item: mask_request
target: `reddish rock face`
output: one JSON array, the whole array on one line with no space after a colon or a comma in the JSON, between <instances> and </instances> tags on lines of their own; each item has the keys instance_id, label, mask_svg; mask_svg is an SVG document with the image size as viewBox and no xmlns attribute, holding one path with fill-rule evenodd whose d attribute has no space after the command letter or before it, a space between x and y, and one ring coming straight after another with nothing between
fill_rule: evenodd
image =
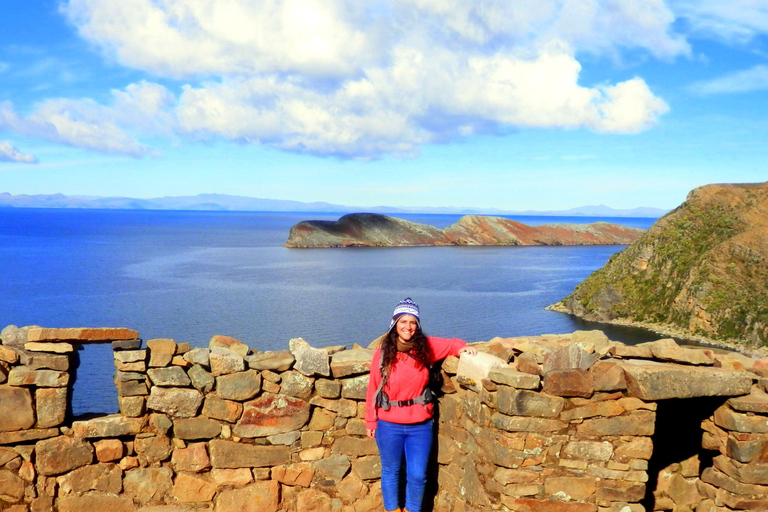
<instances>
[{"instance_id":1,"label":"reddish rock face","mask_svg":"<svg viewBox=\"0 0 768 512\"><path fill-rule=\"evenodd\" d=\"M286 247L409 246L456 245L625 245L634 242L644 230L601 222L586 225L572 224L552 224L532 227L513 220L498 217L469 215L463 217L455 224L443 230L428 225L420 224L378 214L358 213L343 216L337 221L303 221L291 228Z\"/></svg>"},{"instance_id":2,"label":"reddish rock face","mask_svg":"<svg viewBox=\"0 0 768 512\"><path fill-rule=\"evenodd\" d=\"M263 437L298 430L308 422L310 410L310 404L301 399L284 395L265 394L245 404L242 417L234 429L234 433L241 437Z\"/></svg>"}]
</instances>

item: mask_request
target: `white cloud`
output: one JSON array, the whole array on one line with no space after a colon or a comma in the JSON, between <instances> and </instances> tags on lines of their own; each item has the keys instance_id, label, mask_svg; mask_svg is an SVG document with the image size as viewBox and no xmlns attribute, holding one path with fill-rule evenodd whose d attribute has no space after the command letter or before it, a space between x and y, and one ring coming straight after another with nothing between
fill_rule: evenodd
<instances>
[{"instance_id":1,"label":"white cloud","mask_svg":"<svg viewBox=\"0 0 768 512\"><path fill-rule=\"evenodd\" d=\"M8 141L0 141L0 162L7 162L26 163L33 164L37 163L37 159L32 154L24 154L22 153Z\"/></svg>"},{"instance_id":2,"label":"white cloud","mask_svg":"<svg viewBox=\"0 0 768 512\"><path fill-rule=\"evenodd\" d=\"M112 110L89 100L52 99L44 102L38 106L34 113L26 117L20 116L9 102L0 103L0 129L9 130L22 135L35 137L54 142L104 152L141 156L148 154L149 150L129 135L114 122L115 115Z\"/></svg>"},{"instance_id":3,"label":"white cloud","mask_svg":"<svg viewBox=\"0 0 768 512\"><path fill-rule=\"evenodd\" d=\"M764 0L741 0L730 2L719 0L669 0L670 6L676 15L686 19L692 33L706 37L714 37L727 42L745 44L759 35L768 34L768 3Z\"/></svg>"},{"instance_id":4,"label":"white cloud","mask_svg":"<svg viewBox=\"0 0 768 512\"><path fill-rule=\"evenodd\" d=\"M665 59L691 53L685 40L672 32L673 14L661 0L429 0L261 0L70 0L60 8L82 36L120 64L157 76L185 80L177 96L164 86L146 80L112 92L112 101L101 105L91 100L52 99L42 103L28 116L20 116L8 105L0 106L0 127L79 147L139 156L149 152L132 134L139 133L206 139L218 137L302 152L358 158L375 158L386 154L413 155L423 145L481 132L512 128L587 129L603 132L634 133L651 127L668 108L640 78L592 87L579 84L581 68L576 56L584 52L617 58L627 48Z\"/></svg>"},{"instance_id":5,"label":"white cloud","mask_svg":"<svg viewBox=\"0 0 768 512\"><path fill-rule=\"evenodd\" d=\"M749 92L768 89L768 66L764 65L758 65L749 69L737 71L711 80L698 82L689 87L693 92L704 95L723 94Z\"/></svg>"}]
</instances>

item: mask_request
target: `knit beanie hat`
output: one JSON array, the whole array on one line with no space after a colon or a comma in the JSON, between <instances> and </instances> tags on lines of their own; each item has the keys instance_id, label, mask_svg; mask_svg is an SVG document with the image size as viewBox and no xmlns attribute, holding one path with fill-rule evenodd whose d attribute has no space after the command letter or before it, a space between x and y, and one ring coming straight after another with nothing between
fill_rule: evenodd
<instances>
[{"instance_id":1,"label":"knit beanie hat","mask_svg":"<svg viewBox=\"0 0 768 512\"><path fill-rule=\"evenodd\" d=\"M391 321L389 331L393 328L398 318L404 314L408 314L414 316L420 328L419 308L417 304L410 298L405 298L398 303L394 310Z\"/></svg>"}]
</instances>

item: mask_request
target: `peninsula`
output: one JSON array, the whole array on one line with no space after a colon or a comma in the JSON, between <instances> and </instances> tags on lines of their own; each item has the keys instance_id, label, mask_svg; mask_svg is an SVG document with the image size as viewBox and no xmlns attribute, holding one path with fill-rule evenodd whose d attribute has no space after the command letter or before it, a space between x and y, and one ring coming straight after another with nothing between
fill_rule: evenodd
<instances>
[{"instance_id":1,"label":"peninsula","mask_svg":"<svg viewBox=\"0 0 768 512\"><path fill-rule=\"evenodd\" d=\"M292 227L285 246L291 248L427 246L464 245L483 246L560 245L627 245L635 241L645 230L603 222L587 224L551 224L531 226L506 218L474 215L463 216L459 221L443 230L431 226L373 213L355 213L343 216L337 221L324 221L312 220L300 222Z\"/></svg>"},{"instance_id":2,"label":"peninsula","mask_svg":"<svg viewBox=\"0 0 768 512\"><path fill-rule=\"evenodd\" d=\"M659 220L628 248L611 258L607 264L576 287L572 294L550 308L594 321L637 325L670 335L737 346L741 349L767 349L768 339L768 183L755 184L726 184L710 185L694 189L683 204Z\"/></svg>"}]
</instances>

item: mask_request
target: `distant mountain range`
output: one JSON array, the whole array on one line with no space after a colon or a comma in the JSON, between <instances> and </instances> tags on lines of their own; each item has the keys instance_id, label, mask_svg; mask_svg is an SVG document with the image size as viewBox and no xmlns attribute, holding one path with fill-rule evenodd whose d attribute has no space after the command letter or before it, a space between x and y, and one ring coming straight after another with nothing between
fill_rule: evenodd
<instances>
[{"instance_id":1,"label":"distant mountain range","mask_svg":"<svg viewBox=\"0 0 768 512\"><path fill-rule=\"evenodd\" d=\"M641 207L630 209L614 209L603 205L593 206L585 206L563 210L536 211L532 210L519 211L490 208L464 207L413 207L409 208L384 206L368 207L341 205L323 202L305 202L257 198L219 194L201 194L193 196L173 196L145 199L122 197L68 196L62 194L34 195L0 193L0 207L39 208L123 209L173 210L301 212L332 213L364 212L386 214L422 213L431 214L523 215L554 216L627 217L644 217L657 218L665 214L668 210L646 207Z\"/></svg>"}]
</instances>

